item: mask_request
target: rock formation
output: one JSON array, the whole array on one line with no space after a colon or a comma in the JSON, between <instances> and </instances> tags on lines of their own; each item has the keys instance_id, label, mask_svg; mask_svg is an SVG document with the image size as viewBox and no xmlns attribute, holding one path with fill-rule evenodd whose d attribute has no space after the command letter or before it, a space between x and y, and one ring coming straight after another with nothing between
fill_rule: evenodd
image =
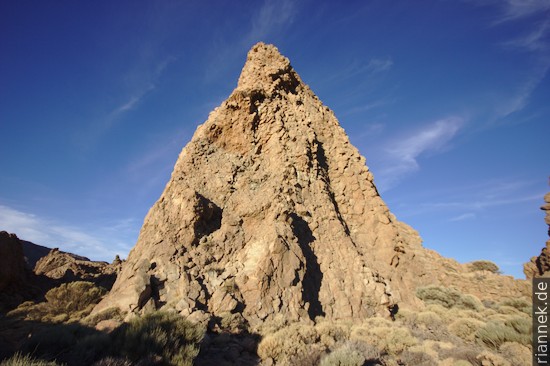
<instances>
[{"instance_id":1,"label":"rock formation","mask_svg":"<svg viewBox=\"0 0 550 366\"><path fill-rule=\"evenodd\" d=\"M38 276L44 276L50 279L59 280L58 282L85 281L93 282L110 290L120 269L121 264L120 260L116 261L111 264L100 261L92 261L88 258L61 251L57 248L53 248L48 254L37 261L33 272Z\"/></svg>"},{"instance_id":2,"label":"rock formation","mask_svg":"<svg viewBox=\"0 0 550 366\"><path fill-rule=\"evenodd\" d=\"M22 243L15 234L10 234L5 231L0 231L0 292L14 290L26 283L28 274L26 268L23 250Z\"/></svg>"},{"instance_id":3,"label":"rock formation","mask_svg":"<svg viewBox=\"0 0 550 366\"><path fill-rule=\"evenodd\" d=\"M144 312L155 308L172 309L192 317L240 313L252 326L281 313L289 320L312 319L319 315L334 319L387 315L399 304L419 305L413 291L417 286L431 283L470 287L483 296L493 296L458 263L422 248L420 237L412 228L396 220L380 197L364 159L353 146L331 110L320 101L274 46L259 43L251 49L235 90L197 129L192 139L182 151L166 188L146 217L138 239L111 292L95 309L96 313L115 305L125 312ZM528 286L509 277L495 275L487 280L495 286L493 291L497 296L505 287L515 294L529 294Z\"/></svg>"},{"instance_id":4,"label":"rock formation","mask_svg":"<svg viewBox=\"0 0 550 366\"><path fill-rule=\"evenodd\" d=\"M531 258L530 262L524 263L524 273L528 279L536 277L547 277L550 273L550 240L546 240L546 246L542 250L540 255ZM545 204L541 208L546 214L545 221L548 226L548 234L550 237L550 193L548 193L544 196Z\"/></svg>"}]
</instances>

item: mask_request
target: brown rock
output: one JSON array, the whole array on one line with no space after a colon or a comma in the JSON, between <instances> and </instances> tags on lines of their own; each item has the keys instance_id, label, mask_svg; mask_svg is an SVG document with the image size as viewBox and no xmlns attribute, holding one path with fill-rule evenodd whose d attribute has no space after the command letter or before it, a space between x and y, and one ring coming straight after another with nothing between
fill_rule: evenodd
<instances>
[{"instance_id":1,"label":"brown rock","mask_svg":"<svg viewBox=\"0 0 550 366\"><path fill-rule=\"evenodd\" d=\"M116 305L125 312L142 312L157 308L172 309L191 316L218 315L229 312L241 313L252 326L282 313L288 320L311 319L319 315L334 319L372 316L377 313L387 315L397 302L415 306L420 304L414 293L416 286L432 283L472 285L479 283L461 265L422 248L420 236L412 228L396 220L380 197L364 159L350 141L331 110L323 105L274 46L259 43L251 49L236 88L196 131L190 143L182 150L166 188L145 219L137 244L132 250L110 294L95 308L94 313ZM514 293L528 293L528 285L503 276L494 275L493 283Z\"/></svg>"},{"instance_id":2,"label":"brown rock","mask_svg":"<svg viewBox=\"0 0 550 366\"><path fill-rule=\"evenodd\" d=\"M0 231L0 292L3 291L14 290L20 287L26 283L28 274L25 268L25 261L23 251L22 243L15 234L10 234L5 231Z\"/></svg>"},{"instance_id":3,"label":"brown rock","mask_svg":"<svg viewBox=\"0 0 550 366\"><path fill-rule=\"evenodd\" d=\"M548 240L545 247L542 249L541 254L537 257L532 257L530 261L524 264L524 273L528 279L536 277L545 277L550 276L550 240ZM550 192L544 196L545 204L540 209L546 212L545 221L548 226L548 234L550 237Z\"/></svg>"},{"instance_id":4,"label":"brown rock","mask_svg":"<svg viewBox=\"0 0 550 366\"><path fill-rule=\"evenodd\" d=\"M37 261L34 271L36 275L45 277L63 282L81 280L93 282L109 289L112 285L121 266L120 259L113 262L113 264L108 264L107 262L93 261L87 258L70 253L61 251L57 248L53 248L48 254Z\"/></svg>"}]
</instances>

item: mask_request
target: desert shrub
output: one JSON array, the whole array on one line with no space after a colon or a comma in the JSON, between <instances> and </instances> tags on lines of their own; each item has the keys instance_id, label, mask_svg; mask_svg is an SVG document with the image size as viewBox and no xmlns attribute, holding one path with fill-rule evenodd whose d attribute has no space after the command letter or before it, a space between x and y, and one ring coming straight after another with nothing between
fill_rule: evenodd
<instances>
[{"instance_id":1,"label":"desert shrub","mask_svg":"<svg viewBox=\"0 0 550 366\"><path fill-rule=\"evenodd\" d=\"M526 346L518 343L512 342L507 342L502 344L500 348L500 353L513 365L529 365L532 361L532 357L531 350Z\"/></svg>"},{"instance_id":2,"label":"desert shrub","mask_svg":"<svg viewBox=\"0 0 550 366\"><path fill-rule=\"evenodd\" d=\"M0 362L0 366L57 366L58 364L53 361L47 361L36 359L28 355L24 355L20 353L16 353L15 355L8 359L4 360Z\"/></svg>"},{"instance_id":3,"label":"desert shrub","mask_svg":"<svg viewBox=\"0 0 550 366\"><path fill-rule=\"evenodd\" d=\"M113 307L104 310L96 314L91 314L85 317L81 322L82 323L89 326L96 326L100 322L104 320L109 320L113 319L119 321L124 321L124 316L121 312L119 308Z\"/></svg>"},{"instance_id":4,"label":"desert shrub","mask_svg":"<svg viewBox=\"0 0 550 366\"><path fill-rule=\"evenodd\" d=\"M321 359L320 366L361 366L365 363L366 359L364 355L359 350L355 348L353 343L345 343L340 347L336 349L326 356Z\"/></svg>"},{"instance_id":5,"label":"desert shrub","mask_svg":"<svg viewBox=\"0 0 550 366\"><path fill-rule=\"evenodd\" d=\"M327 348L331 348L338 343L342 343L348 339L350 334L350 328L343 324L338 322L322 321L315 325L316 332L319 336L321 344Z\"/></svg>"},{"instance_id":6,"label":"desert shrub","mask_svg":"<svg viewBox=\"0 0 550 366\"><path fill-rule=\"evenodd\" d=\"M462 346L460 346L450 349L441 349L439 352L439 358L442 360L452 359L454 361L453 365L459 365L461 361L462 363L467 362L468 365L477 366L482 366L481 361L477 357L481 350L475 347L470 346L466 347Z\"/></svg>"},{"instance_id":7,"label":"desert shrub","mask_svg":"<svg viewBox=\"0 0 550 366\"><path fill-rule=\"evenodd\" d=\"M498 304L498 310L500 313L500 308L503 307L511 307L516 309L528 315L531 315L532 311L532 304L527 300L523 298L519 298L515 299L509 298L511 299L506 299L502 301Z\"/></svg>"},{"instance_id":8,"label":"desert shrub","mask_svg":"<svg viewBox=\"0 0 550 366\"><path fill-rule=\"evenodd\" d=\"M532 326L531 322L528 318L518 317L514 317L503 322L491 321L477 331L475 335L476 340L481 344L492 349L498 350L500 346L506 342L515 342L526 345L530 344L532 333Z\"/></svg>"},{"instance_id":9,"label":"desert shrub","mask_svg":"<svg viewBox=\"0 0 550 366\"><path fill-rule=\"evenodd\" d=\"M393 356L414 345L418 342L411 334L408 328L387 327L383 326L371 328L367 325L363 324L353 328L350 337L351 340L359 341L376 346L380 352L383 352Z\"/></svg>"},{"instance_id":10,"label":"desert shrub","mask_svg":"<svg viewBox=\"0 0 550 366\"><path fill-rule=\"evenodd\" d=\"M75 347L79 340L84 338L96 332L91 329L83 327L74 323L72 324L55 324L44 327L33 333L30 338L26 341L22 348L23 353L31 353L41 358L50 360L63 358Z\"/></svg>"},{"instance_id":11,"label":"desert shrub","mask_svg":"<svg viewBox=\"0 0 550 366\"><path fill-rule=\"evenodd\" d=\"M480 310L484 307L478 299L471 295L465 295L453 288L449 288L431 285L429 286L417 288L416 292L416 296L428 304L439 304L449 309L455 307L463 309Z\"/></svg>"},{"instance_id":12,"label":"desert shrub","mask_svg":"<svg viewBox=\"0 0 550 366\"><path fill-rule=\"evenodd\" d=\"M110 357L110 356L102 359L94 363L92 366L133 366L132 362L126 358L122 358Z\"/></svg>"},{"instance_id":13,"label":"desert shrub","mask_svg":"<svg viewBox=\"0 0 550 366\"><path fill-rule=\"evenodd\" d=\"M48 303L51 307L59 310L59 312L66 313L73 313L85 310L91 305L97 304L106 293L106 290L93 284L94 283L83 281L76 281L61 285L48 291L45 296Z\"/></svg>"},{"instance_id":14,"label":"desert shrub","mask_svg":"<svg viewBox=\"0 0 550 366\"><path fill-rule=\"evenodd\" d=\"M283 314L276 314L274 317L268 320L264 321L258 331L260 334L265 335L273 334L287 326L288 326L288 322L286 318Z\"/></svg>"},{"instance_id":15,"label":"desert shrub","mask_svg":"<svg viewBox=\"0 0 550 366\"><path fill-rule=\"evenodd\" d=\"M245 318L239 313L234 313L226 312L221 314L220 319L220 325L222 329L235 333L240 333L248 328L248 324Z\"/></svg>"},{"instance_id":16,"label":"desert shrub","mask_svg":"<svg viewBox=\"0 0 550 366\"><path fill-rule=\"evenodd\" d=\"M469 318L459 318L451 323L448 328L450 332L464 340L470 342L475 339L475 335L478 330L486 324L480 320Z\"/></svg>"},{"instance_id":17,"label":"desert shrub","mask_svg":"<svg viewBox=\"0 0 550 366\"><path fill-rule=\"evenodd\" d=\"M287 327L283 328L272 334L265 335L259 344L257 352L262 361L270 358L275 360L277 364L282 364L289 363L291 359L310 352L313 345L319 341L319 337L314 326L302 323L293 323Z\"/></svg>"},{"instance_id":18,"label":"desert shrub","mask_svg":"<svg viewBox=\"0 0 550 366\"><path fill-rule=\"evenodd\" d=\"M193 359L199 354L199 345L205 332L176 313L156 312L140 318L136 318L116 329L112 334L114 350L120 355L134 361L142 359L147 360L161 359L164 364L171 365L192 365Z\"/></svg>"},{"instance_id":19,"label":"desert shrub","mask_svg":"<svg viewBox=\"0 0 550 366\"><path fill-rule=\"evenodd\" d=\"M405 350L400 356L400 360L404 365L427 366L437 366L437 363L432 356L424 352L414 352L409 350Z\"/></svg>"},{"instance_id":20,"label":"desert shrub","mask_svg":"<svg viewBox=\"0 0 550 366\"><path fill-rule=\"evenodd\" d=\"M486 260L480 260L478 261L474 261L468 264L469 270L473 272L478 271L488 271L494 273L501 273L500 268L494 263L490 261Z\"/></svg>"},{"instance_id":21,"label":"desert shrub","mask_svg":"<svg viewBox=\"0 0 550 366\"><path fill-rule=\"evenodd\" d=\"M10 316L29 320L58 323L74 321L78 321L87 316L106 293L106 290L93 284L94 283L83 281L77 281L61 285L48 291L45 296L46 301L40 303L26 302L20 305L9 313Z\"/></svg>"},{"instance_id":22,"label":"desert shrub","mask_svg":"<svg viewBox=\"0 0 550 366\"><path fill-rule=\"evenodd\" d=\"M511 366L511 364L501 356L497 354L485 350L476 357L480 361L483 366L487 365L494 366Z\"/></svg>"}]
</instances>

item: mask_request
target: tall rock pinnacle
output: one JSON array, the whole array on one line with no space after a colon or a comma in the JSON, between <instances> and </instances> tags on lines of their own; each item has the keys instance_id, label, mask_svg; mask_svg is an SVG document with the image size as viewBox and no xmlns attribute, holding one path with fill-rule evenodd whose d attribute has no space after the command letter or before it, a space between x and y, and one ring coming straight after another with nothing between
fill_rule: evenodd
<instances>
[{"instance_id":1,"label":"tall rock pinnacle","mask_svg":"<svg viewBox=\"0 0 550 366\"><path fill-rule=\"evenodd\" d=\"M186 315L240 313L253 325L281 313L291 321L323 315L329 318L347 318L386 314L399 303L415 304L414 288L419 284L437 282L447 275L439 273L440 261L448 261L447 267L460 269L460 265L422 248L420 238L413 229L395 219L378 194L364 159L352 145L331 110L323 105L274 46L259 43L250 50L236 89L197 129L192 139L181 152L165 190L146 217L136 245L131 252L110 294L96 307L95 313L114 305L126 312L141 312L159 308L173 309Z\"/></svg>"}]
</instances>

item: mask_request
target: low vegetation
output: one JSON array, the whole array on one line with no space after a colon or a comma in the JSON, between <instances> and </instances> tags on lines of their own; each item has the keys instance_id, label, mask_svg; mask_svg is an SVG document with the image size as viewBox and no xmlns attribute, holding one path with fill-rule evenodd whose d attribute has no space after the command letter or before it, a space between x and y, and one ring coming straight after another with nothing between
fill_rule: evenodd
<instances>
[{"instance_id":1,"label":"low vegetation","mask_svg":"<svg viewBox=\"0 0 550 366\"><path fill-rule=\"evenodd\" d=\"M417 289L417 296L426 304L421 312L401 308L394 321L388 318L375 317L352 322L330 320L320 317L308 323L289 323L282 314L266 322L252 333L244 319L237 314L221 314L218 320L219 334L210 334L205 341L205 330L174 313L157 312L124 322L118 309L108 309L101 313L82 317L79 323L74 320L76 314L88 314L90 305L99 301L104 292L86 283L76 283L71 286L61 286L48 292L45 303L23 304L10 314L27 322L31 319L49 319L48 325L34 331L21 348L21 352L0 365L34 365L43 366L88 364L98 366L126 366L140 364L179 365L191 365L198 360L207 360L212 364L239 363L239 351L234 352L235 347L248 352L248 363L297 366L414 365L432 366L441 364L462 366L503 365L525 365L530 361L531 317L531 305L528 299L504 299L499 302L483 302L454 288L428 286ZM121 325L109 333L97 331L94 327L103 321ZM75 299L74 294L80 290L86 295Z\"/></svg>"},{"instance_id":2,"label":"low vegetation","mask_svg":"<svg viewBox=\"0 0 550 366\"><path fill-rule=\"evenodd\" d=\"M478 260L480 261L475 261L468 264L469 270L473 272L478 271L487 271L493 273L500 274L501 272L500 268L494 263L490 261L484 260Z\"/></svg>"},{"instance_id":3,"label":"low vegetation","mask_svg":"<svg viewBox=\"0 0 550 366\"><path fill-rule=\"evenodd\" d=\"M76 281L61 285L48 291L45 295L45 301L37 303L30 301L24 302L15 309L9 312L8 315L26 320L53 323L60 323L77 322L90 314L93 308L103 297L107 292L104 288L97 286L91 282L81 281Z\"/></svg>"}]
</instances>

